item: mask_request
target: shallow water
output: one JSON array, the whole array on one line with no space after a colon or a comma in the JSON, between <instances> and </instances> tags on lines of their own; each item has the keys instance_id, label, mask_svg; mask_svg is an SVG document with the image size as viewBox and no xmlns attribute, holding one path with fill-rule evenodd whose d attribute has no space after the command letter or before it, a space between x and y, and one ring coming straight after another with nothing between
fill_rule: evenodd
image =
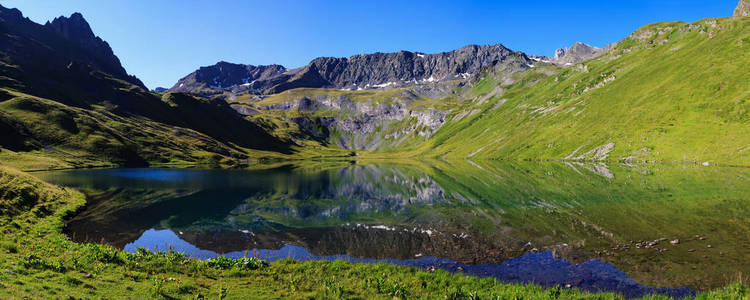
<instances>
[{"instance_id":1,"label":"shallow water","mask_svg":"<svg viewBox=\"0 0 750 300\"><path fill-rule=\"evenodd\" d=\"M257 170L113 169L67 171L36 173L43 180L81 190L90 199L87 208L67 223L66 232L76 241L104 242L132 252L138 247L160 250L171 247L201 259L221 255L239 257L252 252L270 260L292 257L300 260L321 259L342 259L359 262L386 262L428 269L439 268L480 276L492 276L507 282L534 282L545 286L568 285L588 290L615 291L632 297L655 292L678 296L725 285L750 269L750 170L682 165L623 165L503 162L437 161L406 164L325 164L291 165Z\"/></svg>"}]
</instances>

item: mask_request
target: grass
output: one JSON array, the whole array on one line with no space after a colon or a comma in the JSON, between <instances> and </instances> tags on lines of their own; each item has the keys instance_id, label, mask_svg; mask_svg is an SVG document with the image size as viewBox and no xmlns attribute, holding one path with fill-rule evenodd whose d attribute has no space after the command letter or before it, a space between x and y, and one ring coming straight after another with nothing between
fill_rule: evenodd
<instances>
[{"instance_id":1,"label":"grass","mask_svg":"<svg viewBox=\"0 0 750 300\"><path fill-rule=\"evenodd\" d=\"M493 279L471 277L439 271L432 273L384 264L353 264L340 261L323 261L301 262L290 260L277 261L269 264L252 257L236 260L221 258L205 261L192 260L177 252L153 253L142 249L132 253L126 253L101 244L79 244L69 241L61 232L64 217L84 205L85 199L80 193L47 184L31 176L7 167L0 167L0 191L2 195L0 261L0 297L22 298L27 297L57 298L70 296L80 298L194 298L200 295L213 299L230 298L378 298L382 299L405 298L492 299L498 298L551 299L621 299L617 295L581 293L574 289L553 288L548 290L534 285L502 284ZM748 289L741 285L733 285L725 289L701 295L701 299L741 299L748 296Z\"/></svg>"},{"instance_id":2,"label":"grass","mask_svg":"<svg viewBox=\"0 0 750 300\"><path fill-rule=\"evenodd\" d=\"M748 85L750 75L740 67L750 61L747 50L750 45L750 21L746 18L718 18L689 23L658 23L645 26L628 37L606 55L565 69L548 66L540 66L515 76L515 83L509 84L484 80L475 85L474 92L481 95L491 90L491 86L500 86L504 91L483 104L454 110L447 123L426 142L415 147L415 152L434 157L489 159L505 158L522 159L563 159L581 156L585 159L594 159L587 152L612 142L615 146L605 159L612 160L706 162L713 164L748 165L750 158L747 146L750 140L744 133L750 128L748 109ZM457 120L456 116L466 110L480 110L475 115Z\"/></svg>"},{"instance_id":3,"label":"grass","mask_svg":"<svg viewBox=\"0 0 750 300\"><path fill-rule=\"evenodd\" d=\"M194 129L176 126L142 117L119 115L102 106L89 109L69 106L53 100L33 96L10 90L0 89L0 92L7 93L7 99L0 103L0 122L15 126L12 133L23 133L18 136L10 136L8 140L0 141L0 161L7 165L27 171L57 169L104 167L120 165L147 166L174 166L207 165L225 167L235 167L281 159L305 159L345 157L350 151L344 149L328 148L312 143L306 147L296 147L289 152L276 151L272 147L266 150L237 145L231 142L233 134L251 140L257 135L253 131L256 125L249 121L234 120L239 124L221 126L232 128L241 127L239 123L247 123L248 130L210 135L200 132L214 132L218 129L209 127ZM190 99L176 97L165 100L178 106L177 111L194 111L207 109L193 106L209 105L205 103L190 104ZM191 123L214 123L211 119L197 120ZM264 133L255 143L262 143Z\"/></svg>"}]
</instances>

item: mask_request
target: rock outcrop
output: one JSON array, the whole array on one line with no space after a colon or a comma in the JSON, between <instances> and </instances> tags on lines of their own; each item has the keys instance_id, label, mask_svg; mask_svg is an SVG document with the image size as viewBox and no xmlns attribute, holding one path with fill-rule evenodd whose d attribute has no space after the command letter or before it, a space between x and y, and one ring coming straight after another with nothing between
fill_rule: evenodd
<instances>
[{"instance_id":1,"label":"rock outcrop","mask_svg":"<svg viewBox=\"0 0 750 300\"><path fill-rule=\"evenodd\" d=\"M553 57L533 55L531 58L536 61L542 61L556 64L564 66L568 66L582 62L591 59L595 58L604 54L614 47L617 43L610 44L602 48L595 47L581 42L577 42L568 48L561 48L556 50Z\"/></svg>"},{"instance_id":2,"label":"rock outcrop","mask_svg":"<svg viewBox=\"0 0 750 300\"><path fill-rule=\"evenodd\" d=\"M750 0L740 0L740 1L734 12L734 16L737 17L745 17L750 16Z\"/></svg>"}]
</instances>

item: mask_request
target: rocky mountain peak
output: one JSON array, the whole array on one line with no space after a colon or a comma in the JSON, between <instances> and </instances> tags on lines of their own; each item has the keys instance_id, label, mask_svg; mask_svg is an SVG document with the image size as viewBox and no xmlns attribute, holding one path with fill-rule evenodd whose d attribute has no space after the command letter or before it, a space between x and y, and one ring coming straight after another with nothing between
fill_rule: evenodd
<instances>
[{"instance_id":1,"label":"rocky mountain peak","mask_svg":"<svg viewBox=\"0 0 750 300\"><path fill-rule=\"evenodd\" d=\"M571 47L557 49L553 57L535 55L529 56L536 61L542 61L567 66L582 62L599 56L605 53L614 47L617 43L610 44L602 48L595 47L581 42L575 42Z\"/></svg>"},{"instance_id":2,"label":"rocky mountain peak","mask_svg":"<svg viewBox=\"0 0 750 300\"><path fill-rule=\"evenodd\" d=\"M750 0L740 0L740 1L734 12L734 16L737 17L745 17L750 16Z\"/></svg>"},{"instance_id":3,"label":"rocky mountain peak","mask_svg":"<svg viewBox=\"0 0 750 300\"><path fill-rule=\"evenodd\" d=\"M4 7L0 4L0 18L5 20L8 21L17 21L23 19L23 16L20 10L13 8L9 9Z\"/></svg>"},{"instance_id":4,"label":"rocky mountain peak","mask_svg":"<svg viewBox=\"0 0 750 300\"><path fill-rule=\"evenodd\" d=\"M38 92L51 93L50 82L61 82L69 80L74 77L73 73L80 77L77 82L83 86L92 76L92 71L99 71L139 86L145 89L143 83L135 77L128 75L107 43L95 35L89 24L80 13L75 13L67 17L61 16L42 25L25 18L18 9L11 9L0 6L0 29L4 34L0 34L0 55L6 63L11 62L30 74L28 76L37 79L32 83L27 83L27 89L34 89ZM27 59L32 55L36 55L37 59Z\"/></svg>"},{"instance_id":5,"label":"rocky mountain peak","mask_svg":"<svg viewBox=\"0 0 750 300\"><path fill-rule=\"evenodd\" d=\"M513 51L500 44L494 45L468 45L453 51L430 54L420 52L402 51L390 53L359 54L348 57L318 57L304 67L288 70L279 65L263 66L240 65L219 63L238 69L246 69L247 73L258 74L251 76L232 76L215 70L220 64L209 67L213 72L208 76L198 76L195 72L179 80L170 91L177 92L210 93L223 91L262 93L278 93L289 89L302 87L319 88L324 87L354 90L376 88L412 86L467 78L478 73L483 69L505 61L522 61L519 68L527 68L534 63L524 55ZM206 66L196 72L206 73Z\"/></svg>"},{"instance_id":6,"label":"rocky mountain peak","mask_svg":"<svg viewBox=\"0 0 750 300\"><path fill-rule=\"evenodd\" d=\"M61 16L56 18L51 22L47 22L45 26L54 30L67 39L78 40L87 40L96 38L89 24L80 13L77 12L68 17Z\"/></svg>"},{"instance_id":7,"label":"rocky mountain peak","mask_svg":"<svg viewBox=\"0 0 750 300\"><path fill-rule=\"evenodd\" d=\"M52 31L57 33L62 37L79 46L93 56L95 64L105 72L125 78L130 82L145 88L142 82L133 76L128 75L126 71L122 66L120 61L107 42L95 35L88 23L81 13L76 12L69 17L59 16L52 21L47 23L43 26Z\"/></svg>"}]
</instances>

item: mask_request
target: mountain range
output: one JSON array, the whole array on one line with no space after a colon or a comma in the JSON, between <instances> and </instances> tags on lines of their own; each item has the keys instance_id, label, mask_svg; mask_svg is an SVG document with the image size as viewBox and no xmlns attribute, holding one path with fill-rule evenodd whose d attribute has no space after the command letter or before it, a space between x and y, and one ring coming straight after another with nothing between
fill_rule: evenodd
<instances>
[{"instance_id":1,"label":"mountain range","mask_svg":"<svg viewBox=\"0 0 750 300\"><path fill-rule=\"evenodd\" d=\"M406 51L355 55L347 58L321 57L314 59L306 66L294 69L288 69L280 65L268 65L258 66L228 63L223 61L211 66L205 66L182 78L168 91L173 92L184 92L205 95L212 95L224 92L259 94L274 94L296 88L329 88L353 90L404 87L440 82L466 79L499 62L509 63L511 61L520 67L531 66L537 61L542 61L565 65L570 65L596 57L604 53L614 45L609 45L604 48L598 48L578 42L569 48L557 50L554 57L530 55L510 50L501 44L491 45L469 45L456 50L434 54Z\"/></svg>"},{"instance_id":2,"label":"mountain range","mask_svg":"<svg viewBox=\"0 0 750 300\"><path fill-rule=\"evenodd\" d=\"M80 13L58 18L43 25L32 22L18 10L0 7L0 151L0 159L28 169L106 165L213 164L237 166L253 161L280 159L360 155L375 157L429 157L471 159L554 159L576 161L675 161L708 164L750 165L749 138L741 134L750 128L749 75L741 67L749 63L750 31L750 4L745 0L739 2L734 17L705 19L694 23L666 22L646 25L618 42L599 49L579 42L550 56L529 55L498 45L471 45L452 51L434 54L407 51L356 55L346 58L320 57L299 68L289 69L280 65L255 66L222 62L201 68L181 79L171 88L148 91L141 81L127 73L109 45L97 36Z\"/></svg>"},{"instance_id":3,"label":"mountain range","mask_svg":"<svg viewBox=\"0 0 750 300\"><path fill-rule=\"evenodd\" d=\"M320 57L313 60L306 66L294 69L288 69L280 65L253 66L220 62L212 66L202 67L177 82L169 91L198 93L224 91L259 94L274 94L296 88L330 88L354 90L388 87L399 87L461 79L465 79L498 62L508 60L514 60L523 65L530 65L534 62L523 54L509 49L500 44L482 46L470 45L457 50L435 54L427 54L416 52L402 51L394 53L380 53L356 55L346 58Z\"/></svg>"}]
</instances>

